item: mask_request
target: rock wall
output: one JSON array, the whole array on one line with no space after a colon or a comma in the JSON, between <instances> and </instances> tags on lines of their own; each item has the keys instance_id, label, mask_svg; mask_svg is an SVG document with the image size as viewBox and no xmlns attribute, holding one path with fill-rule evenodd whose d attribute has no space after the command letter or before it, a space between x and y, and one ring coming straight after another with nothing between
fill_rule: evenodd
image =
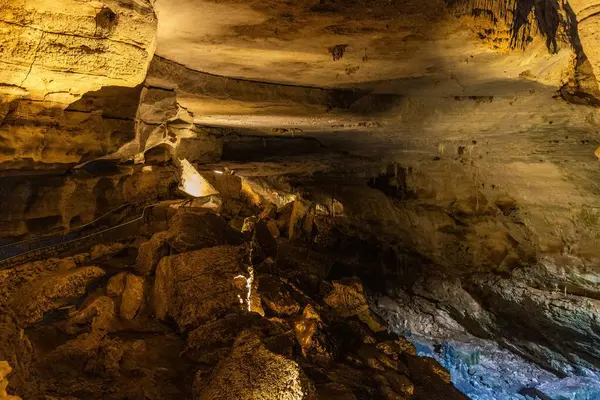
<instances>
[{"instance_id":1,"label":"rock wall","mask_svg":"<svg viewBox=\"0 0 600 400\"><path fill-rule=\"evenodd\" d=\"M569 0L568 4L570 5L575 15L577 22L577 28L579 35L579 39L586 55L590 62L596 76L600 76L600 14L600 2L593 0ZM600 82L600 78L597 80Z\"/></svg>"},{"instance_id":2,"label":"rock wall","mask_svg":"<svg viewBox=\"0 0 600 400\"><path fill-rule=\"evenodd\" d=\"M148 64L153 56L155 44L156 18L150 4L144 1L134 1L118 2L64 1L59 4L53 1L7 0L1 3L0 23L3 31L0 59L0 80L3 85L25 92L28 98L66 104L70 103L88 92L98 90L104 86L117 86L132 87L144 81Z\"/></svg>"},{"instance_id":3,"label":"rock wall","mask_svg":"<svg viewBox=\"0 0 600 400\"><path fill-rule=\"evenodd\" d=\"M0 0L0 172L1 243L79 228L117 207L173 196L177 165L182 158L213 173L209 180L223 193L237 192L235 196L156 207L157 225L139 230L137 240L101 244L80 257L29 264L0 273L0 287L6 293L11 339L15 317L39 347L34 369L49 394L143 398L191 397L205 399L268 397L297 399L326 398L435 398L435 391L459 398L439 365L413 357L415 350L400 338L383 335L385 325L369 308L369 292L378 292L380 309L397 331L419 334L438 344L456 335L491 340L560 376L575 376L599 370L597 323L600 234L596 150L598 146L599 6L596 1L449 0L445 2L332 1L325 4L262 2L180 2L182 13L162 14L167 23L175 61L153 56L157 26L153 5L172 12L174 7L143 0L103 1ZM15 346L25 360L8 386L21 394L32 358L24 340ZM216 10L244 21L242 25L199 24L195 12ZM180 34L178 19L208 29L196 40ZM119 211L101 223L114 226L131 216ZM206 65L213 72L227 71L233 78L189 69L188 65ZM139 341L119 336L131 330L143 336ZM205 209L221 209L225 219Z\"/></svg>"},{"instance_id":4,"label":"rock wall","mask_svg":"<svg viewBox=\"0 0 600 400\"><path fill-rule=\"evenodd\" d=\"M3 229L0 235L4 242L50 234L61 234L89 223L107 213L127 204L135 205L155 201L162 196L168 197L173 185L178 184L175 168L154 166L151 171L142 171L142 168L114 169L111 174L96 176L84 170L80 170L67 176L43 176L29 177L28 181L23 181L21 176L11 176L0 179L0 203L4 211L1 218ZM123 218L122 212L100 222L104 225L113 225L119 222L119 218Z\"/></svg>"},{"instance_id":5,"label":"rock wall","mask_svg":"<svg viewBox=\"0 0 600 400\"><path fill-rule=\"evenodd\" d=\"M64 1L57 3L53 1L8 0L0 3L0 29L3 33L0 46L0 169L7 170L61 169L111 153L134 137L133 122L139 99L139 85L145 78L147 69L154 53L157 20L151 5L143 1L116 2Z\"/></svg>"}]
</instances>

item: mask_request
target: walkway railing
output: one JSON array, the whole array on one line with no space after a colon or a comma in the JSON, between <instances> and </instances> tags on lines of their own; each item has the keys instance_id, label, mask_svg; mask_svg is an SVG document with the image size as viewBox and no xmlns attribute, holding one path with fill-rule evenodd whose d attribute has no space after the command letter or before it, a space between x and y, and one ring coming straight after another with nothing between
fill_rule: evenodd
<instances>
[{"instance_id":1,"label":"walkway railing","mask_svg":"<svg viewBox=\"0 0 600 400\"><path fill-rule=\"evenodd\" d=\"M145 220L147 210L162 202L155 199L148 205L149 201L123 205L89 223L59 237L43 237L30 239L6 245L0 247L0 270L6 269L42 258L49 258L67 251L71 252L80 249L86 248L103 241L113 241L137 235ZM137 209L143 205L144 207L140 216L130 221L79 237L78 236L84 232L86 227L90 227L109 215L132 206Z\"/></svg>"}]
</instances>

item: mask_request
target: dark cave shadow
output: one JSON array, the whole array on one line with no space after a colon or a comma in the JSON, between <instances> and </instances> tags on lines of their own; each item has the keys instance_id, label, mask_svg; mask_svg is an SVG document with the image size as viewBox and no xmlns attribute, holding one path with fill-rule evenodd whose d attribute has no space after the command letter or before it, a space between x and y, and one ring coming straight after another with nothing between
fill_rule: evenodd
<instances>
[{"instance_id":1,"label":"dark cave shadow","mask_svg":"<svg viewBox=\"0 0 600 400\"><path fill-rule=\"evenodd\" d=\"M512 23L512 29L511 47L515 48L527 45L528 39L531 33L531 23L529 16L533 11L535 20L542 36L546 39L546 46L552 54L558 52L558 44L556 38L561 20L559 13L559 9L558 0L518 0L513 11L514 15Z\"/></svg>"},{"instance_id":2,"label":"dark cave shadow","mask_svg":"<svg viewBox=\"0 0 600 400\"><path fill-rule=\"evenodd\" d=\"M143 84L133 87L107 86L95 91L88 92L65 108L52 102L43 103L44 107L40 114L42 118L20 112L20 103L29 103L36 104L36 101L25 98L18 98L11 101L8 105L7 111L0 121L0 128L5 129L10 132L12 128L30 127L41 132L57 130L64 130L74 137L86 135L106 138L105 144L100 151L92 151L81 149L79 154L81 158L78 163L83 163L98 158L115 151L123 145L134 139L135 135L135 119ZM3 161L0 165L0 171L3 176L14 175L30 175L63 173L69 170L76 163L63 162L41 163L30 157L24 157L16 160ZM12 145L11 141L5 140L0 134L0 155L15 157L18 152ZM35 145L42 146L42 158L45 151L54 151L60 143L53 143L48 146L45 138ZM39 164L43 164L45 168L39 169ZM73 139L74 148L77 139Z\"/></svg>"},{"instance_id":3,"label":"dark cave shadow","mask_svg":"<svg viewBox=\"0 0 600 400\"><path fill-rule=\"evenodd\" d=\"M81 112L85 113L100 112L103 118L114 119L133 120L136 115L140 97L144 85L143 83L133 87L111 86L106 86L96 91L92 91L85 94L78 100L69 105L64 112Z\"/></svg>"}]
</instances>

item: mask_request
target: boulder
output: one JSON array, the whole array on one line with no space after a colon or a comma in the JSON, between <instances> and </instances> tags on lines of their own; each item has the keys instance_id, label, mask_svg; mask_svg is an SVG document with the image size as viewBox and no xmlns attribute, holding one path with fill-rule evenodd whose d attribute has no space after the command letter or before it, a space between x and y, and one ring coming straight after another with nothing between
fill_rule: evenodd
<instances>
[{"instance_id":1,"label":"boulder","mask_svg":"<svg viewBox=\"0 0 600 400\"><path fill-rule=\"evenodd\" d=\"M260 263L269 257L276 259L278 246L276 239L273 236L265 221L259 221L255 224L252 239L252 263L256 264Z\"/></svg>"},{"instance_id":2,"label":"boulder","mask_svg":"<svg viewBox=\"0 0 600 400\"><path fill-rule=\"evenodd\" d=\"M242 312L231 314L216 321L204 324L190 332L188 336L185 351L186 356L194 361L206 363L210 364L228 354L238 334L247 329L254 329L261 332L266 336L271 336L284 334L287 328L279 323L269 321L256 313L242 311Z\"/></svg>"},{"instance_id":3,"label":"boulder","mask_svg":"<svg viewBox=\"0 0 600 400\"><path fill-rule=\"evenodd\" d=\"M295 300L290 287L279 278L269 275L264 275L259 277L259 282L258 287L262 302L271 312L278 316L291 316L296 314L300 311L301 305Z\"/></svg>"},{"instance_id":4,"label":"boulder","mask_svg":"<svg viewBox=\"0 0 600 400\"><path fill-rule=\"evenodd\" d=\"M76 300L85 294L88 286L100 278L104 276L105 272L100 268L93 266L87 266L74 269L64 273L46 276L42 277L23 286L15 294L12 302L12 306L21 325L28 326L42 320L45 313L56 310Z\"/></svg>"},{"instance_id":5,"label":"boulder","mask_svg":"<svg viewBox=\"0 0 600 400\"><path fill-rule=\"evenodd\" d=\"M188 330L220 317L247 307L244 303L248 296L246 270L243 264L245 249L232 246L218 246L163 258L157 268L154 290L154 305L157 318L164 320L169 317L173 319L182 331Z\"/></svg>"},{"instance_id":6,"label":"boulder","mask_svg":"<svg viewBox=\"0 0 600 400\"><path fill-rule=\"evenodd\" d=\"M109 332L111 329L115 320L115 305L112 299L107 296L102 296L93 300L82 309L69 318L65 326L65 331L70 334L78 334L87 331L96 331Z\"/></svg>"},{"instance_id":7,"label":"boulder","mask_svg":"<svg viewBox=\"0 0 600 400\"><path fill-rule=\"evenodd\" d=\"M162 257L168 255L169 251L168 245L166 241L168 234L167 232L160 232L153 235L150 240L141 244L138 250L138 254L136 260L135 271L137 275L146 276L154 274L157 265Z\"/></svg>"},{"instance_id":8,"label":"boulder","mask_svg":"<svg viewBox=\"0 0 600 400\"><path fill-rule=\"evenodd\" d=\"M313 226L315 215L315 208L313 204L305 201L296 200L286 205L280 210L277 220L281 230L286 233L288 238L291 239L309 240L312 238Z\"/></svg>"},{"instance_id":9,"label":"boulder","mask_svg":"<svg viewBox=\"0 0 600 400\"><path fill-rule=\"evenodd\" d=\"M106 292L109 297L117 297L121 296L125 288L126 278L128 274L127 272L120 272L110 278L106 287Z\"/></svg>"},{"instance_id":10,"label":"boulder","mask_svg":"<svg viewBox=\"0 0 600 400\"><path fill-rule=\"evenodd\" d=\"M125 250L127 246L126 244L117 242L118 243L104 244L98 244L92 247L90 251L90 258L93 260L106 257L113 257Z\"/></svg>"},{"instance_id":11,"label":"boulder","mask_svg":"<svg viewBox=\"0 0 600 400\"><path fill-rule=\"evenodd\" d=\"M57 347L53 350L39 362L40 373L43 378L63 384L67 387L75 380L78 375L84 372L90 376L95 376L103 378L114 378L118 376L120 371L120 364L124 351L121 340L106 338L104 332L83 333L71 341Z\"/></svg>"},{"instance_id":12,"label":"boulder","mask_svg":"<svg viewBox=\"0 0 600 400\"><path fill-rule=\"evenodd\" d=\"M168 235L166 242L175 250L181 253L226 244L241 244L242 241L239 235L234 230L230 228L225 220L214 213L199 209L190 209L180 208L170 221Z\"/></svg>"},{"instance_id":13,"label":"boulder","mask_svg":"<svg viewBox=\"0 0 600 400\"><path fill-rule=\"evenodd\" d=\"M267 400L305 400L317 398L312 384L296 362L278 354L271 352L261 340L259 335L251 331L244 331L239 335L229 356L219 364L213 373L207 385L195 388L195 398L199 400L254 400L258 399Z\"/></svg>"},{"instance_id":14,"label":"boulder","mask_svg":"<svg viewBox=\"0 0 600 400\"><path fill-rule=\"evenodd\" d=\"M120 314L121 318L128 320L135 318L144 300L144 285L145 279L133 274L128 274L126 278L125 287L122 295L120 309Z\"/></svg>"},{"instance_id":15,"label":"boulder","mask_svg":"<svg viewBox=\"0 0 600 400\"><path fill-rule=\"evenodd\" d=\"M334 357L334 348L326 332L321 318L312 305L310 304L305 307L301 316L294 318L293 325L295 337L301 348L303 356L318 365L327 365Z\"/></svg>"}]
</instances>

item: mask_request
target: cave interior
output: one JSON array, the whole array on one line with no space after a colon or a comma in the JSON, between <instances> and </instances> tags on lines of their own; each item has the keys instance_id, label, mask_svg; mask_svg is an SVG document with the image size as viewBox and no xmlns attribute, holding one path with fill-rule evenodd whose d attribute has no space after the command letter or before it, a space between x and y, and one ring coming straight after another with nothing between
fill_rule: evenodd
<instances>
[{"instance_id":1,"label":"cave interior","mask_svg":"<svg viewBox=\"0 0 600 400\"><path fill-rule=\"evenodd\" d=\"M0 0L0 400L162 400L598 400L600 389L600 0Z\"/></svg>"}]
</instances>

